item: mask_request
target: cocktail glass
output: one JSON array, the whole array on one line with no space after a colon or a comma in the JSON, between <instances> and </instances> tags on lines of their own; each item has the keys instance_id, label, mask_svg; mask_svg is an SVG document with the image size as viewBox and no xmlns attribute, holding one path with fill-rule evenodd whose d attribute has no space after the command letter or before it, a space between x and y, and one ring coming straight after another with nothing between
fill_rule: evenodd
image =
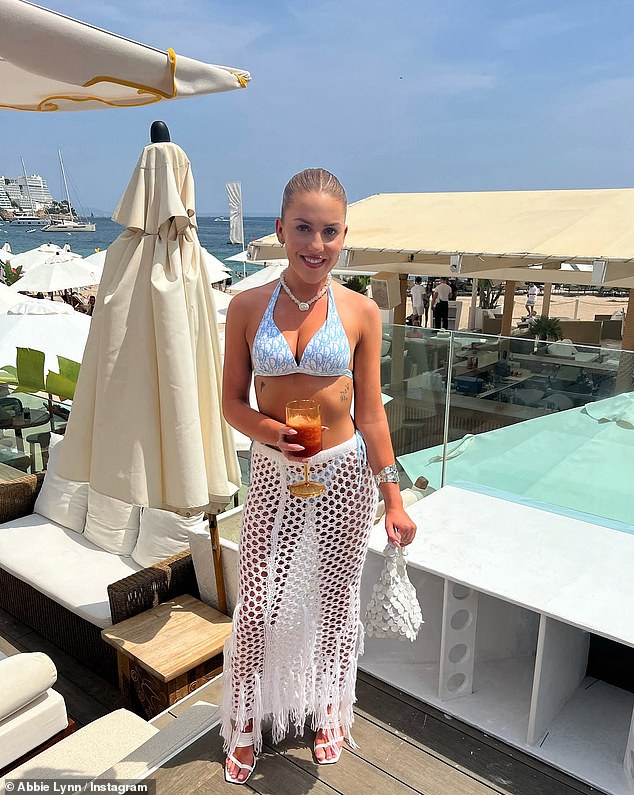
<instances>
[{"instance_id":1,"label":"cocktail glass","mask_svg":"<svg viewBox=\"0 0 634 795\"><path fill-rule=\"evenodd\" d=\"M297 431L296 435L292 437L293 442L304 447L304 456L311 457L322 449L322 427L319 403L312 400L297 400L286 403L286 422L287 426ZM324 484L309 480L309 468L308 463L304 461L304 480L290 486L289 491L293 496L303 498L316 497L321 495L325 489Z\"/></svg>"}]
</instances>

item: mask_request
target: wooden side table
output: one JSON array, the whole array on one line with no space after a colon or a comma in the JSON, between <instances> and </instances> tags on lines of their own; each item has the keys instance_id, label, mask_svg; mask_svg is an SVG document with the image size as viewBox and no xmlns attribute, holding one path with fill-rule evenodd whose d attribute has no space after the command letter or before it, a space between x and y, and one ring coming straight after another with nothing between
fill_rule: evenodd
<instances>
[{"instance_id":1,"label":"wooden side table","mask_svg":"<svg viewBox=\"0 0 634 795\"><path fill-rule=\"evenodd\" d=\"M102 639L117 649L118 659L119 684L124 706L132 710L140 705L147 718L153 717L222 671L222 653L225 641L231 633L232 623L229 617L189 595L183 595L117 624L102 631Z\"/></svg>"}]
</instances>

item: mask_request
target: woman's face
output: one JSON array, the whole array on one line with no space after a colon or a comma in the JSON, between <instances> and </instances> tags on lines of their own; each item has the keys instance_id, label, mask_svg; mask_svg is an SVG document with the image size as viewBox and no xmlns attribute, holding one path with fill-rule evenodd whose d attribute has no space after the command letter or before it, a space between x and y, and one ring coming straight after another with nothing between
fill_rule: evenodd
<instances>
[{"instance_id":1,"label":"woman's face","mask_svg":"<svg viewBox=\"0 0 634 795\"><path fill-rule=\"evenodd\" d=\"M318 191L298 193L285 209L284 217L276 219L276 231L278 239L285 246L290 270L303 281L309 284L318 284L335 266L344 243L347 230L345 219L346 206L342 201L328 194Z\"/></svg>"}]
</instances>

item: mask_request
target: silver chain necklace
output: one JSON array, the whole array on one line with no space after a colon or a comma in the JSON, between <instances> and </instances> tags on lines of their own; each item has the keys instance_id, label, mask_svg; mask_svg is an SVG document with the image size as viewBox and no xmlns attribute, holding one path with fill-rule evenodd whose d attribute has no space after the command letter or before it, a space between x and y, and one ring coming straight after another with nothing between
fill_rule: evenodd
<instances>
[{"instance_id":1,"label":"silver chain necklace","mask_svg":"<svg viewBox=\"0 0 634 795\"><path fill-rule=\"evenodd\" d=\"M282 287L291 300L295 303L302 312L307 312L310 306L325 294L325 292L329 289L331 282L331 274L329 273L327 277L326 282L319 292L312 298L308 301L301 301L294 295L286 284L283 272L280 276L280 282Z\"/></svg>"}]
</instances>

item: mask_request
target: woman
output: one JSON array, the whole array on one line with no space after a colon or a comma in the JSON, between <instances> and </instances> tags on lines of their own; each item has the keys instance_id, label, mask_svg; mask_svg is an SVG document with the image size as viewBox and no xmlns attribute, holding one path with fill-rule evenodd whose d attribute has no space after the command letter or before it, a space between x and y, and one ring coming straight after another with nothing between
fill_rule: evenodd
<instances>
[{"instance_id":1,"label":"woman","mask_svg":"<svg viewBox=\"0 0 634 795\"><path fill-rule=\"evenodd\" d=\"M225 651L225 688L223 734L227 756L225 779L240 784L249 778L262 745L261 720L272 717L273 742L280 741L292 723L299 734L309 713L316 733L314 755L320 765L337 762L345 735L351 741L356 664L363 633L359 620L359 580L378 499L374 473L385 501L387 537L396 545L411 543L416 527L403 508L387 422L380 395L381 318L374 301L331 281L330 272L336 264L347 233L345 191L335 176L322 169L309 169L294 176L286 186L275 234L285 247L289 264L280 281L236 295L228 308L222 409L228 422L253 440L251 482L244 510L240 550L239 598L234 617L234 632ZM300 399L313 399L320 403L323 426L322 451L309 459L311 477L326 484L323 496L307 500L291 496L287 485L302 479L303 446L293 443L294 431L285 424L285 403ZM248 405L252 372L258 410ZM354 390L354 421L350 416Z\"/></svg>"}]
</instances>

